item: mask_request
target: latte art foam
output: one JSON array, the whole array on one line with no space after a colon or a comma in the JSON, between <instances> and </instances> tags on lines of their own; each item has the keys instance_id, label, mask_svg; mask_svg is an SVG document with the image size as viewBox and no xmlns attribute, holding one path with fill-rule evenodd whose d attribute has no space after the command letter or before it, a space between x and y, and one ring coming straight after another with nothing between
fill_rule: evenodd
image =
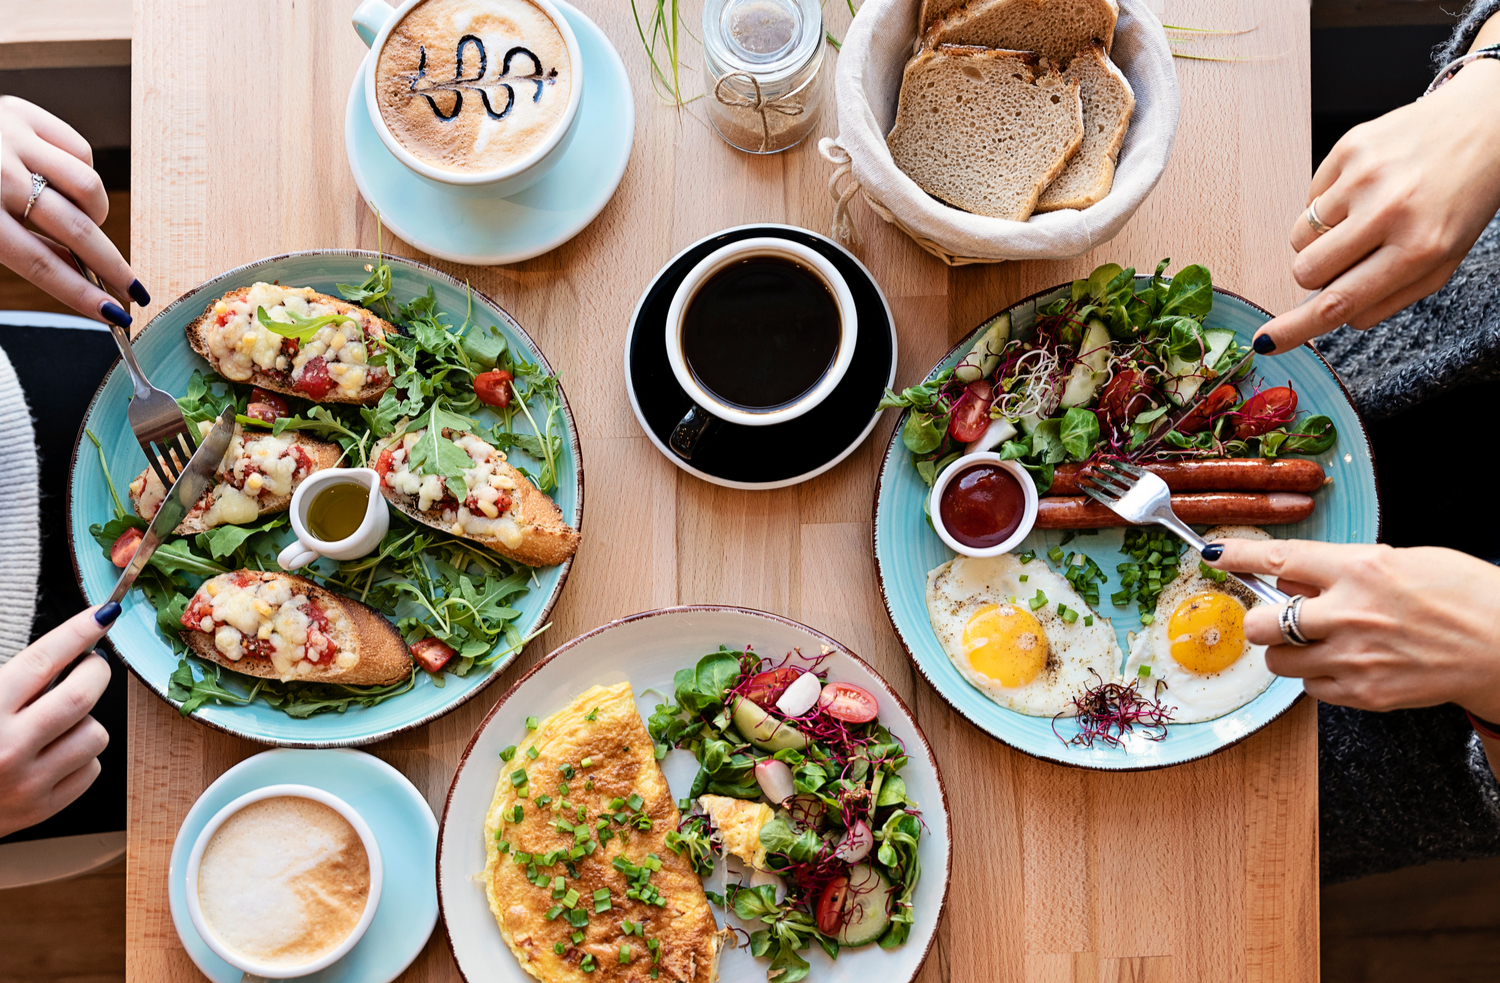
<instances>
[{"instance_id":1,"label":"latte art foam","mask_svg":"<svg viewBox=\"0 0 1500 983\"><path fill-rule=\"evenodd\" d=\"M215 832L202 857L198 879L199 902L208 927L224 945L254 962L273 967L290 967L308 964L343 943L358 923L371 893L369 859L359 834L341 814L321 802L293 796L280 796L253 802L226 820Z\"/></svg>"},{"instance_id":2,"label":"latte art foam","mask_svg":"<svg viewBox=\"0 0 1500 983\"><path fill-rule=\"evenodd\" d=\"M573 74L566 42L549 15L529 0L426 0L409 11L389 34L375 66L376 97L381 117L398 143L419 160L445 170L472 173L496 170L520 159L544 142L558 126L570 99Z\"/></svg>"}]
</instances>

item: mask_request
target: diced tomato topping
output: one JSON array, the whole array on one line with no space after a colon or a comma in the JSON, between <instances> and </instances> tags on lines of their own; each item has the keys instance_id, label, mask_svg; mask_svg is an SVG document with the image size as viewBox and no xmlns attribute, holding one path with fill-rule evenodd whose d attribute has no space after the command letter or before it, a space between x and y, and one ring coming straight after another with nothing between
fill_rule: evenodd
<instances>
[{"instance_id":1,"label":"diced tomato topping","mask_svg":"<svg viewBox=\"0 0 1500 983\"><path fill-rule=\"evenodd\" d=\"M326 633L329 622L326 612L316 602L309 600L306 605L305 611L313 627L322 632Z\"/></svg>"},{"instance_id":2,"label":"diced tomato topping","mask_svg":"<svg viewBox=\"0 0 1500 983\"><path fill-rule=\"evenodd\" d=\"M183 614L180 620L184 627L196 630L200 629L203 618L212 616L212 603L208 595L201 593L196 594Z\"/></svg>"},{"instance_id":3,"label":"diced tomato topping","mask_svg":"<svg viewBox=\"0 0 1500 983\"><path fill-rule=\"evenodd\" d=\"M394 467L393 452L390 448L384 448L376 460L375 469L383 480Z\"/></svg>"},{"instance_id":4,"label":"diced tomato topping","mask_svg":"<svg viewBox=\"0 0 1500 983\"><path fill-rule=\"evenodd\" d=\"M474 382L475 393L482 402L495 407L504 408L508 406L512 397L512 389L513 375L509 371L496 369L485 372L475 377Z\"/></svg>"},{"instance_id":5,"label":"diced tomato topping","mask_svg":"<svg viewBox=\"0 0 1500 983\"><path fill-rule=\"evenodd\" d=\"M111 560L118 568L123 568L128 565L144 535L140 527L131 527L121 534L112 545L110 551Z\"/></svg>"},{"instance_id":6,"label":"diced tomato topping","mask_svg":"<svg viewBox=\"0 0 1500 983\"><path fill-rule=\"evenodd\" d=\"M303 365L302 373L295 385L296 389L306 392L314 400L322 399L335 385L328 371L326 360L321 356L316 356Z\"/></svg>"},{"instance_id":7,"label":"diced tomato topping","mask_svg":"<svg viewBox=\"0 0 1500 983\"><path fill-rule=\"evenodd\" d=\"M431 673L437 673L448 663L455 654L455 650L437 638L427 637L417 641L410 646L411 655L422 668Z\"/></svg>"},{"instance_id":8,"label":"diced tomato topping","mask_svg":"<svg viewBox=\"0 0 1500 983\"><path fill-rule=\"evenodd\" d=\"M271 658L275 649L270 641L257 638L247 638L242 641L242 647L245 656L250 657Z\"/></svg>"}]
</instances>

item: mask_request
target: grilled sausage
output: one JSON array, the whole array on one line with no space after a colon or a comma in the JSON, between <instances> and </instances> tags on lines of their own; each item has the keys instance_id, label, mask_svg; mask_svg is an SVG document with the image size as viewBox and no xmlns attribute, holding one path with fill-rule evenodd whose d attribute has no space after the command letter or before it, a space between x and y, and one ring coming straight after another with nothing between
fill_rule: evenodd
<instances>
[{"instance_id":1,"label":"grilled sausage","mask_svg":"<svg viewBox=\"0 0 1500 983\"><path fill-rule=\"evenodd\" d=\"M1313 460L1293 458L1270 460L1252 458L1236 459L1230 458L1145 463L1144 467L1162 477L1173 492L1225 491L1251 491L1311 493L1323 486L1327 479L1321 466ZM1084 493L1076 478L1085 465L1071 464L1057 467L1048 496L1076 496Z\"/></svg>"},{"instance_id":2,"label":"grilled sausage","mask_svg":"<svg viewBox=\"0 0 1500 983\"><path fill-rule=\"evenodd\" d=\"M1197 492L1171 495L1172 507L1178 518L1189 524L1225 524L1276 525L1296 523L1310 516L1314 509L1314 501L1309 495L1287 492ZM1130 525L1107 507L1083 496L1048 496L1040 499L1035 527L1045 529L1088 529Z\"/></svg>"}]
</instances>

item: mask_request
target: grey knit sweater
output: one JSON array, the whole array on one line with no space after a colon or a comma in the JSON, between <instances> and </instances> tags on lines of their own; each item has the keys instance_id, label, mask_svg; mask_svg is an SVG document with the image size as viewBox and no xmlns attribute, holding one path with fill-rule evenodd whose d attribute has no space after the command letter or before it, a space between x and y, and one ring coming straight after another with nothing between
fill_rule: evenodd
<instances>
[{"instance_id":1,"label":"grey knit sweater","mask_svg":"<svg viewBox=\"0 0 1500 983\"><path fill-rule=\"evenodd\" d=\"M1320 703L1320 850L1323 881L1336 882L1422 863L1500 855L1500 788L1462 711L1453 705L1378 714ZM1316 344L1344 380L1361 412L1372 421L1392 417L1450 390L1500 380L1500 219L1497 215L1443 289L1363 333L1346 327L1328 334ZM1483 23L1500 11L1500 0L1477 0L1469 5L1450 41L1433 52L1435 72L1469 48Z\"/></svg>"}]
</instances>

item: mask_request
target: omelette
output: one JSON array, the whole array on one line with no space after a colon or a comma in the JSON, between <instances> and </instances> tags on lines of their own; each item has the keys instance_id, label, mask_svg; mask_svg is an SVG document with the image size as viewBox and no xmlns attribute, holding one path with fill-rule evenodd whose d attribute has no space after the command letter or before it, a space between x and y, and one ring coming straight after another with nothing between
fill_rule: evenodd
<instances>
[{"instance_id":1,"label":"omelette","mask_svg":"<svg viewBox=\"0 0 1500 983\"><path fill-rule=\"evenodd\" d=\"M592 687L531 731L504 765L485 825L487 856L484 886L503 938L527 973L544 983L667 980L685 983L714 983L723 936L715 921L699 878L686 859L664 845L666 832L676 829L681 818L636 707L630 683Z\"/></svg>"}]
</instances>

